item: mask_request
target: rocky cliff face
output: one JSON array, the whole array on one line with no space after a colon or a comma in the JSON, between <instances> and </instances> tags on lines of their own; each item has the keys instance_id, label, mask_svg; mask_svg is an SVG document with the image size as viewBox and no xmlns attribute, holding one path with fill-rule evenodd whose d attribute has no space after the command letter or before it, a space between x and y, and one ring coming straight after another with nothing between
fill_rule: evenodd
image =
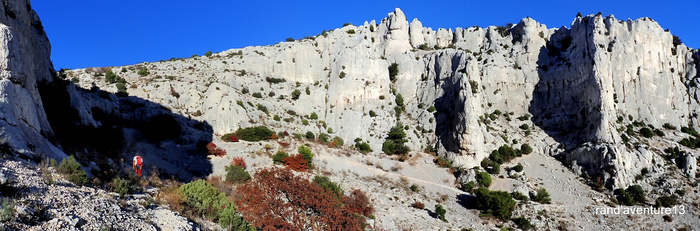
<instances>
[{"instance_id":1,"label":"rocky cliff face","mask_svg":"<svg viewBox=\"0 0 700 231\"><path fill-rule=\"evenodd\" d=\"M402 11L397 9L380 22L371 21L359 26L347 26L310 38L268 46L233 49L212 55L111 68L132 85L129 94L157 102L178 113L189 114L199 111L195 117L210 124L216 136L241 128L261 124L292 132L329 133L349 141L358 138L369 143L374 151L379 151L389 129L399 121L408 127L408 146L415 151L430 149L464 167L477 166L493 150L504 144L528 143L538 151L557 156L579 174L598 179L610 187L627 186L641 168L662 169L654 164L663 161L661 148L653 146L659 142L669 146L688 135L663 128L664 124L697 128L697 85L699 52L686 47L650 18L622 21L610 16L592 15L576 18L569 28L550 29L528 17L515 25L483 28L478 27L434 30L425 27L415 18L410 24ZM627 126L634 123L669 132L661 141L623 134ZM115 90L114 85L106 84L89 69L71 71L68 76L86 87L94 83L104 89ZM405 100L402 114L397 113L395 99L400 94ZM388 66L395 63L399 66L396 76L389 76ZM142 67L149 69L150 75L138 76L136 70ZM296 100L290 97L295 89L301 93ZM318 122L308 118L313 112L319 116ZM282 84L270 79L285 79ZM274 115L280 116L281 120L273 120ZM694 178L693 169L687 175Z\"/></svg>"},{"instance_id":2,"label":"rocky cliff face","mask_svg":"<svg viewBox=\"0 0 700 231\"><path fill-rule=\"evenodd\" d=\"M29 1L2 1L0 17L0 140L19 152L29 155L36 153L54 157L62 157L66 155L47 141L45 137L52 134L52 130L48 122L37 87L37 81L50 81L54 72L50 57L50 44L37 14L31 7Z\"/></svg>"}]
</instances>

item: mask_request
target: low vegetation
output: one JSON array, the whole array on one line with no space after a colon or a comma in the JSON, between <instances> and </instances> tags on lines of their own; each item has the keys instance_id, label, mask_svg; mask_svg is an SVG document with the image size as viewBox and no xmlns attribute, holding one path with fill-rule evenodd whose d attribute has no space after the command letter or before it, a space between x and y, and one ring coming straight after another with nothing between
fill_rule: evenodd
<instances>
[{"instance_id":1,"label":"low vegetation","mask_svg":"<svg viewBox=\"0 0 700 231\"><path fill-rule=\"evenodd\" d=\"M69 156L68 158L65 158L61 161L56 170L60 173L69 181L79 186L82 186L88 183L88 178L86 172L82 168L81 164L77 162L73 156Z\"/></svg>"},{"instance_id":2,"label":"low vegetation","mask_svg":"<svg viewBox=\"0 0 700 231\"><path fill-rule=\"evenodd\" d=\"M512 197L510 193L502 191L491 191L484 187L480 187L475 190L474 194L476 197L476 203L475 205L477 209L481 210L482 214L486 214L495 216L495 217L503 220L507 220L511 218L512 212L515 208L516 202Z\"/></svg>"}]
</instances>

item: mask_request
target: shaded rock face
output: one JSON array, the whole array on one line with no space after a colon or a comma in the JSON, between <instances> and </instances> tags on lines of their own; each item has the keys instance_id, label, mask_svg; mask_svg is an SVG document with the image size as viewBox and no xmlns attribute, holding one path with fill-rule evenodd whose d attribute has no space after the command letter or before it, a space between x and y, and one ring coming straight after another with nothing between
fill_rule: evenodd
<instances>
[{"instance_id":1,"label":"shaded rock face","mask_svg":"<svg viewBox=\"0 0 700 231\"><path fill-rule=\"evenodd\" d=\"M54 72L50 57L50 45L40 20L35 11L31 9L30 1L17 0L15 1L2 1L0 16L0 140L19 152L29 155L34 155L28 153L38 153L53 157L62 157L66 155L43 137L53 133L43 109L43 105L36 85L37 81L50 81Z\"/></svg>"}]
</instances>

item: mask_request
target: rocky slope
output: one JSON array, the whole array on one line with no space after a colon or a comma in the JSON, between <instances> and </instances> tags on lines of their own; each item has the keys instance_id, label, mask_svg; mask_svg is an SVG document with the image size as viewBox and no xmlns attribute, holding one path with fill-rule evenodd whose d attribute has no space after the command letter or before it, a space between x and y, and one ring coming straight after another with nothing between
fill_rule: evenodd
<instances>
[{"instance_id":1,"label":"rocky slope","mask_svg":"<svg viewBox=\"0 0 700 231\"><path fill-rule=\"evenodd\" d=\"M372 21L360 26L346 26L314 37L262 47L249 47L225 51L209 56L203 56L112 68L130 82L129 94L157 102L181 114L197 114L197 119L210 123L216 136L257 124L303 133L307 131L332 133L346 140L362 139L369 142L373 150L380 150L386 133L399 120L410 127L408 145L414 150L432 148L455 163L468 168L476 166L494 149L505 143L501 135L528 141L527 136L516 127L527 123L536 132L544 132L558 143L529 142L536 150L559 156L580 174L602 179L610 188L629 186L641 168L654 168L652 162L659 161L662 148L652 149L632 136L634 147L624 147L619 128L637 121L659 128L664 125L697 127L695 119L698 102L694 95L699 53L675 41L670 33L649 18L621 21L611 16L592 15L575 18L570 28L549 29L529 17L512 26L447 30L426 28L417 20L408 23L402 11L398 9L379 23ZM75 78L83 88L93 84L112 91L116 89L95 77L91 69L69 71L69 78ZM532 116L524 121L512 120L500 126L485 124L485 117L496 110L518 117L528 114ZM301 119L315 112L325 124L300 125ZM405 100L405 112L397 117L395 98L400 94ZM398 74L391 78L387 69L393 63L398 64ZM146 76L136 75L136 69L146 67L151 73ZM297 101L289 96L295 89L302 92ZM694 177L696 166L688 166L687 176ZM285 79L285 83L270 83L265 78ZM273 115L289 118L290 122L272 120ZM267 113L254 109L258 103L268 109ZM427 111L433 105L436 112Z\"/></svg>"}]
</instances>

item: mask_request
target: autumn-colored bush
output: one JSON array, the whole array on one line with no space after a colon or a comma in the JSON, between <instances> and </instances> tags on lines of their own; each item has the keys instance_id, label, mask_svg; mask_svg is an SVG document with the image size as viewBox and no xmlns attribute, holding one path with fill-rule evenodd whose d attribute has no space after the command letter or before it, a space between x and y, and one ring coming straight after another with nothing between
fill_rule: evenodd
<instances>
[{"instance_id":1,"label":"autumn-colored bush","mask_svg":"<svg viewBox=\"0 0 700 231\"><path fill-rule=\"evenodd\" d=\"M423 210L425 207L425 205L421 202L418 201L414 202L411 206L417 209Z\"/></svg>"},{"instance_id":2,"label":"autumn-colored bush","mask_svg":"<svg viewBox=\"0 0 700 231\"><path fill-rule=\"evenodd\" d=\"M288 142L279 142L280 145L284 147L289 147L290 145L290 143Z\"/></svg>"},{"instance_id":3,"label":"autumn-colored bush","mask_svg":"<svg viewBox=\"0 0 700 231\"><path fill-rule=\"evenodd\" d=\"M238 166L245 169L247 166L244 158L240 157L233 157L232 162L229 164L236 166Z\"/></svg>"},{"instance_id":4,"label":"autumn-colored bush","mask_svg":"<svg viewBox=\"0 0 700 231\"><path fill-rule=\"evenodd\" d=\"M226 133L228 134L224 134L221 138L223 141L230 142L239 142L239 140L235 134L236 133Z\"/></svg>"},{"instance_id":5,"label":"autumn-colored bush","mask_svg":"<svg viewBox=\"0 0 700 231\"><path fill-rule=\"evenodd\" d=\"M304 156L300 154L297 154L284 158L283 161L286 167L295 171L299 171L304 172L308 170L309 168L308 162L306 158L304 158Z\"/></svg>"},{"instance_id":6,"label":"autumn-colored bush","mask_svg":"<svg viewBox=\"0 0 700 231\"><path fill-rule=\"evenodd\" d=\"M222 149L217 147L214 143L210 143L206 145L207 150L210 155L213 155L221 157L226 155L226 151Z\"/></svg>"},{"instance_id":7,"label":"autumn-colored bush","mask_svg":"<svg viewBox=\"0 0 700 231\"><path fill-rule=\"evenodd\" d=\"M261 170L254 174L253 180L238 187L238 192L235 202L240 213L250 221L252 225L260 230L362 230L365 220L365 214L369 214L373 210L369 204L369 200L360 192L353 192L350 197L346 196L339 200L329 191L299 175L286 168L270 168Z\"/></svg>"}]
</instances>

